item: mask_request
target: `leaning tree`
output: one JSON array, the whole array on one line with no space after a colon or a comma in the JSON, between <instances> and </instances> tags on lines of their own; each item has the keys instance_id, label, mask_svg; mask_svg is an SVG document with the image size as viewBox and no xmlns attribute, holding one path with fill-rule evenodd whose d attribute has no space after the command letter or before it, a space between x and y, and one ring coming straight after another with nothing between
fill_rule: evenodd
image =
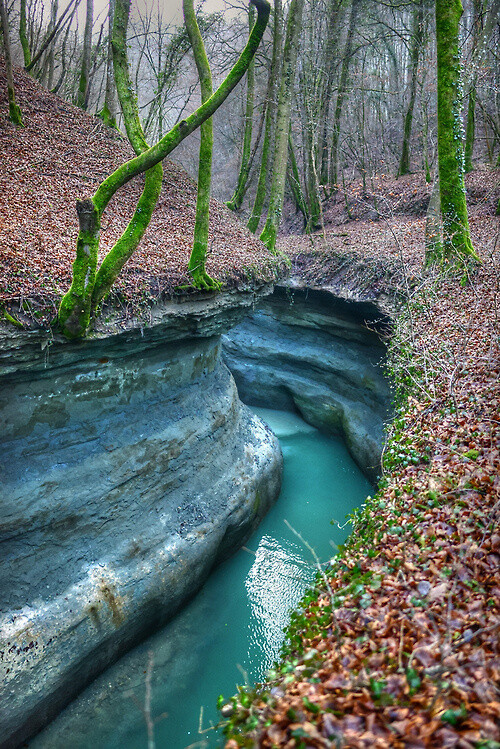
<instances>
[{"instance_id":1,"label":"leaning tree","mask_svg":"<svg viewBox=\"0 0 500 749\"><path fill-rule=\"evenodd\" d=\"M271 5L265 0L249 0L257 8L257 18L247 43L236 63L215 92L190 115L178 123L154 145L144 150L142 128L134 134L137 144L138 155L121 166L101 183L94 195L77 202L79 229L71 287L62 300L57 315L62 332L69 338L80 338L85 335L96 312L99 303L109 290L124 264L134 253L146 229L156 202L156 181L151 180L151 193L145 186L135 212L123 235L97 269L101 220L104 210L118 190L139 174L152 170L178 146L183 140L214 114L243 77L259 45L267 25ZM114 33L120 18L118 3L115 13ZM127 12L128 0L122 0L122 9ZM135 100L130 98L136 108Z\"/></svg>"}]
</instances>

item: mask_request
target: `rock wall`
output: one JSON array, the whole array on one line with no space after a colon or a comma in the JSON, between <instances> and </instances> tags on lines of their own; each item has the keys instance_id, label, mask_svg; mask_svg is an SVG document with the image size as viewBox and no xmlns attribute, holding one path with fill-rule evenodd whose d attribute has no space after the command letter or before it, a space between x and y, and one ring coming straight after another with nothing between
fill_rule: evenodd
<instances>
[{"instance_id":1,"label":"rock wall","mask_svg":"<svg viewBox=\"0 0 500 749\"><path fill-rule=\"evenodd\" d=\"M379 333L390 321L375 303L343 299L327 289L277 287L272 295L266 298L255 312L223 337L224 357L235 378L242 401L251 405L287 410L297 410L307 422L325 431L343 436L355 461L373 482L378 476L384 439L384 424L390 415L391 393L382 368L386 350Z\"/></svg>"},{"instance_id":2,"label":"rock wall","mask_svg":"<svg viewBox=\"0 0 500 749\"><path fill-rule=\"evenodd\" d=\"M0 337L0 413L2 444L0 456L0 664L2 672L0 730L0 747L16 747L53 718L89 681L135 643L166 621L201 586L214 564L239 547L279 494L282 463L279 445L267 427L240 403L233 379L221 359L220 335L238 321L255 301L253 294L222 294L213 300L168 305L153 312L150 326L119 331L113 321L83 344L54 340L50 334L4 328Z\"/></svg>"}]
</instances>

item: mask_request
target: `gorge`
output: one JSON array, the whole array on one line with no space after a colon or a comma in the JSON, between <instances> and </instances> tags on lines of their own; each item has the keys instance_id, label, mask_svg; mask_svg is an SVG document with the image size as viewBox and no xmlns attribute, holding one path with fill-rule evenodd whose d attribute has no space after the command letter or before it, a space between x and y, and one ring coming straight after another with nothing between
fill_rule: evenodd
<instances>
[{"instance_id":1,"label":"gorge","mask_svg":"<svg viewBox=\"0 0 500 749\"><path fill-rule=\"evenodd\" d=\"M379 367L384 351L376 332L366 329L385 317L375 304L342 300L327 291L272 289L268 287L258 292L227 292L212 298L169 303L153 309L147 326L131 324L122 329L111 318L85 343L68 344L40 332L5 328L1 346L2 392L0 399L4 438L2 457L2 566L2 657L5 670L2 728L6 747L14 747L40 729L92 679L128 649L168 620L198 588L216 564L241 545L279 495L282 460L278 443L268 427L241 404L233 380L221 358L221 334L224 338L225 359L235 378L244 402L300 412L308 422L331 434L341 434L358 464L371 479L377 474L390 392ZM239 326L242 317L261 301L261 307Z\"/></svg>"}]
</instances>

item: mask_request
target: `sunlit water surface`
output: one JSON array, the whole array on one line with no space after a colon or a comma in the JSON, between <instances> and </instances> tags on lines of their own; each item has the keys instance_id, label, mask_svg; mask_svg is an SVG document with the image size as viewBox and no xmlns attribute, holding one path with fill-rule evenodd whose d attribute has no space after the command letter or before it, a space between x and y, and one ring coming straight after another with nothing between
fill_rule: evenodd
<instances>
[{"instance_id":1,"label":"sunlit water surface","mask_svg":"<svg viewBox=\"0 0 500 749\"><path fill-rule=\"evenodd\" d=\"M283 488L279 499L244 548L215 570L201 591L173 621L106 671L43 732L28 745L34 749L146 749L148 745L146 724L140 708L145 706L147 660L153 659L151 715L158 719L154 731L156 749L184 749L188 747L215 747L221 745L221 736L214 731L199 732L218 720L216 701L221 692L228 698L234 693L236 684L261 680L278 656L290 610L300 599L314 576L316 563L307 545L311 546L322 561L329 559L335 551L335 545L344 541L350 531L344 517L361 503L370 491L370 485L353 462L342 442L323 435L293 414L254 408L280 439L285 461ZM305 544L290 530L285 521L303 537Z\"/></svg>"}]
</instances>

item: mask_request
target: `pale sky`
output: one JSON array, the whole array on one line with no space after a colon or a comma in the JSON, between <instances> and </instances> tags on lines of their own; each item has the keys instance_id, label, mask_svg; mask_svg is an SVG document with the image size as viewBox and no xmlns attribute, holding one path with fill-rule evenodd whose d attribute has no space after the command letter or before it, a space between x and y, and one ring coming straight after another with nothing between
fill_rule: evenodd
<instances>
[{"instance_id":1,"label":"pale sky","mask_svg":"<svg viewBox=\"0 0 500 749\"><path fill-rule=\"evenodd\" d=\"M167 23L182 23L182 0L132 0L132 13L134 8L143 8L160 7L163 11L163 17ZM248 8L248 3L243 0L206 0L203 4L203 9L206 13L224 10L229 17L237 9ZM94 0L94 17L106 10L108 6L107 0ZM80 7L80 14L83 21L85 14L85 0L82 0ZM195 8L200 4L195 0Z\"/></svg>"}]
</instances>

